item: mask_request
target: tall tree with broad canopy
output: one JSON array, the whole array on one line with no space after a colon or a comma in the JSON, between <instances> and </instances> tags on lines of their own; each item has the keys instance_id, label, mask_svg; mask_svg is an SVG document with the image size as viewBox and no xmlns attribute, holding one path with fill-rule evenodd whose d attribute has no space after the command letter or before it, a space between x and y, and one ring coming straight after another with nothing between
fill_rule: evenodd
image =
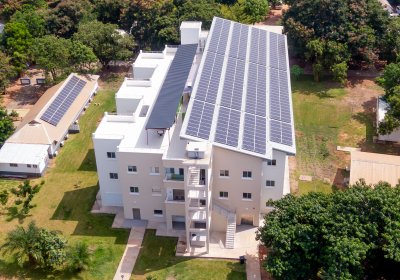
<instances>
[{"instance_id":1,"label":"tall tree with broad canopy","mask_svg":"<svg viewBox=\"0 0 400 280\"><path fill-rule=\"evenodd\" d=\"M234 5L230 6L226 6L226 5L222 7L222 13L224 17L232 20L247 24L254 24L262 21L267 17L269 10L268 0L238 0Z\"/></svg>"},{"instance_id":2,"label":"tall tree with broad canopy","mask_svg":"<svg viewBox=\"0 0 400 280\"><path fill-rule=\"evenodd\" d=\"M275 209L265 216L264 225L258 229L257 238L264 245L270 249L265 264L266 270L270 272L275 279L330 279L390 279L394 275L400 275L400 199L400 185L392 187L388 184L383 182L373 186L368 185L362 180L348 189L329 194L317 193L310 193L299 197L288 195L277 201L270 201L266 204Z\"/></svg>"},{"instance_id":3,"label":"tall tree with broad canopy","mask_svg":"<svg viewBox=\"0 0 400 280\"><path fill-rule=\"evenodd\" d=\"M11 58L4 53L0 51L0 94L6 93L5 92L6 88L9 84L11 76L12 78L15 74L14 69L11 64Z\"/></svg>"},{"instance_id":4,"label":"tall tree with broad canopy","mask_svg":"<svg viewBox=\"0 0 400 280\"><path fill-rule=\"evenodd\" d=\"M93 49L94 54L96 55L103 67L107 66L110 61L115 60L126 60L132 57L135 44L132 36L128 34L122 36L117 30L118 26L113 24L105 24L98 21L92 21L81 24L78 29L78 32L74 34L74 39Z\"/></svg>"},{"instance_id":5,"label":"tall tree with broad canopy","mask_svg":"<svg viewBox=\"0 0 400 280\"><path fill-rule=\"evenodd\" d=\"M381 52L380 43L385 35L389 21L389 17L386 11L383 10L379 1L372 0L298 0L296 1L284 1L291 5L289 9L283 16L282 22L290 43L294 47L292 53L304 58L307 51L307 43L313 40L319 40L323 42L330 41L345 45L350 54L351 63L357 63L366 62L371 63L378 59Z\"/></svg>"}]
</instances>

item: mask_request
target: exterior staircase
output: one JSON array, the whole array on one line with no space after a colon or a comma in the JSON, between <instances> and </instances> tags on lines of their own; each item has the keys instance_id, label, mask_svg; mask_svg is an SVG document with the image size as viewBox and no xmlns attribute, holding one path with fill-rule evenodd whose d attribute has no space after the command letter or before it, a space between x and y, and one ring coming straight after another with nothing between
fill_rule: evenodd
<instances>
[{"instance_id":1,"label":"exterior staircase","mask_svg":"<svg viewBox=\"0 0 400 280\"><path fill-rule=\"evenodd\" d=\"M213 211L215 211L226 218L227 220L227 227L226 231L225 248L228 249L233 249L234 247L235 236L236 230L236 213L231 211L220 205L214 201L213 202Z\"/></svg>"},{"instance_id":2,"label":"exterior staircase","mask_svg":"<svg viewBox=\"0 0 400 280\"><path fill-rule=\"evenodd\" d=\"M193 185L191 186L199 185L200 179L200 169L199 169L195 167L189 167L188 170L188 185Z\"/></svg>"}]
</instances>

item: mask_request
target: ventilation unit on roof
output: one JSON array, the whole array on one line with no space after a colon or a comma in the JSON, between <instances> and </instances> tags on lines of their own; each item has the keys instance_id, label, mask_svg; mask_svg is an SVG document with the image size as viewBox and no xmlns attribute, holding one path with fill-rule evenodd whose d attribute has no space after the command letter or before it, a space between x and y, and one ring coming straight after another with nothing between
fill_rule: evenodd
<instances>
[{"instance_id":1,"label":"ventilation unit on roof","mask_svg":"<svg viewBox=\"0 0 400 280\"><path fill-rule=\"evenodd\" d=\"M188 158L195 159L201 159L205 157L206 145L205 143L193 142L189 142L187 145L186 149Z\"/></svg>"}]
</instances>

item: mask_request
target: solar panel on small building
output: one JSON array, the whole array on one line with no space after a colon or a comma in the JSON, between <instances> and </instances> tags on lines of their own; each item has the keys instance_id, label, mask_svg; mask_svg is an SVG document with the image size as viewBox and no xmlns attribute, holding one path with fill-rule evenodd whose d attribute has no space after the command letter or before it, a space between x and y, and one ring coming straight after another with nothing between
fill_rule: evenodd
<instances>
[{"instance_id":1,"label":"solar panel on small building","mask_svg":"<svg viewBox=\"0 0 400 280\"><path fill-rule=\"evenodd\" d=\"M86 81L80 79L73 75L72 77L65 85L53 101L40 118L41 119L55 126L57 126L60 121L66 113L72 104L81 92L86 85Z\"/></svg>"},{"instance_id":2,"label":"solar panel on small building","mask_svg":"<svg viewBox=\"0 0 400 280\"><path fill-rule=\"evenodd\" d=\"M214 18L209 37L203 56L202 66L199 71L198 80L192 93L192 99L190 108L182 136L204 139L227 148L251 153L266 158L273 147L295 153L294 142L290 84L288 69L286 39L284 35L272 33L265 30L218 18Z\"/></svg>"}]
</instances>

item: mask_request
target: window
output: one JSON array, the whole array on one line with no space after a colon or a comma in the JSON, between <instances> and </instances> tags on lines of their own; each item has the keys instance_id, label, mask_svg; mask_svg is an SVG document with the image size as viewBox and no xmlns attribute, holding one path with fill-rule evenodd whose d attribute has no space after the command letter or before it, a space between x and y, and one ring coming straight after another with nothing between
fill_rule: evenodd
<instances>
[{"instance_id":1,"label":"window","mask_svg":"<svg viewBox=\"0 0 400 280\"><path fill-rule=\"evenodd\" d=\"M243 193L243 199L246 199L251 200L252 198L252 194L250 193Z\"/></svg>"},{"instance_id":2,"label":"window","mask_svg":"<svg viewBox=\"0 0 400 280\"><path fill-rule=\"evenodd\" d=\"M159 175L160 171L159 173L159 167L150 167L150 174L155 174Z\"/></svg>"},{"instance_id":3,"label":"window","mask_svg":"<svg viewBox=\"0 0 400 280\"><path fill-rule=\"evenodd\" d=\"M135 186L137 187L131 186L130 187L130 193L133 194L139 194L139 187Z\"/></svg>"},{"instance_id":4,"label":"window","mask_svg":"<svg viewBox=\"0 0 400 280\"><path fill-rule=\"evenodd\" d=\"M220 170L220 177L229 177L229 170Z\"/></svg>"},{"instance_id":5,"label":"window","mask_svg":"<svg viewBox=\"0 0 400 280\"><path fill-rule=\"evenodd\" d=\"M248 178L246 179L252 178L252 171L243 171L242 178Z\"/></svg>"},{"instance_id":6,"label":"window","mask_svg":"<svg viewBox=\"0 0 400 280\"><path fill-rule=\"evenodd\" d=\"M8 164L11 166L9 167L18 167L18 164L12 163Z\"/></svg>"},{"instance_id":7,"label":"window","mask_svg":"<svg viewBox=\"0 0 400 280\"><path fill-rule=\"evenodd\" d=\"M154 215L157 216L162 216L163 214L163 210L154 210Z\"/></svg>"},{"instance_id":8,"label":"window","mask_svg":"<svg viewBox=\"0 0 400 280\"><path fill-rule=\"evenodd\" d=\"M162 192L161 193L161 188L159 187L153 187L152 190L152 196L161 196Z\"/></svg>"},{"instance_id":9,"label":"window","mask_svg":"<svg viewBox=\"0 0 400 280\"><path fill-rule=\"evenodd\" d=\"M275 185L275 181L271 180L266 180L266 186L269 187L274 187Z\"/></svg>"},{"instance_id":10,"label":"window","mask_svg":"<svg viewBox=\"0 0 400 280\"><path fill-rule=\"evenodd\" d=\"M222 191L220 192L219 193L219 198L222 198L220 199L224 198L228 198L228 192Z\"/></svg>"},{"instance_id":11,"label":"window","mask_svg":"<svg viewBox=\"0 0 400 280\"><path fill-rule=\"evenodd\" d=\"M107 158L116 158L115 152L107 152Z\"/></svg>"},{"instance_id":12,"label":"window","mask_svg":"<svg viewBox=\"0 0 400 280\"><path fill-rule=\"evenodd\" d=\"M272 166L276 166L276 160L274 159L272 160L267 160L267 165Z\"/></svg>"},{"instance_id":13,"label":"window","mask_svg":"<svg viewBox=\"0 0 400 280\"><path fill-rule=\"evenodd\" d=\"M128 166L128 173L137 173L137 167L135 166Z\"/></svg>"},{"instance_id":14,"label":"window","mask_svg":"<svg viewBox=\"0 0 400 280\"><path fill-rule=\"evenodd\" d=\"M30 168L33 166L31 164L27 164L27 167Z\"/></svg>"},{"instance_id":15,"label":"window","mask_svg":"<svg viewBox=\"0 0 400 280\"><path fill-rule=\"evenodd\" d=\"M118 179L118 173L109 173L110 179Z\"/></svg>"},{"instance_id":16,"label":"window","mask_svg":"<svg viewBox=\"0 0 400 280\"><path fill-rule=\"evenodd\" d=\"M33 168L37 168L38 167L35 163L33 166Z\"/></svg>"}]
</instances>

